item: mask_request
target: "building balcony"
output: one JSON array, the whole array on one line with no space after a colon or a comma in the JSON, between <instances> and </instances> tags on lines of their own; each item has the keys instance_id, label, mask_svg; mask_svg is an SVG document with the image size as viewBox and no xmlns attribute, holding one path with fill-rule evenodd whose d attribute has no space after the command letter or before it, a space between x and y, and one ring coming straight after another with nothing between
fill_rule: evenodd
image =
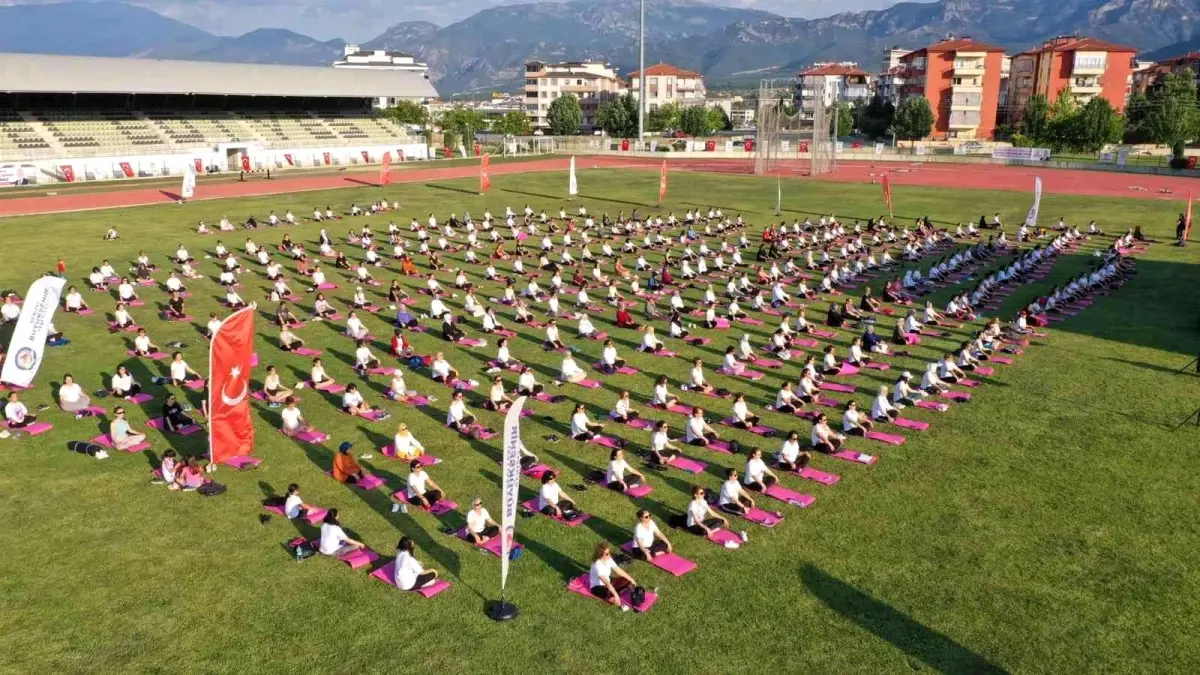
<instances>
[{"instance_id":1,"label":"building balcony","mask_svg":"<svg viewBox=\"0 0 1200 675\"><path fill-rule=\"evenodd\" d=\"M1105 71L1105 64L1075 64L1072 69L1072 75L1102 75Z\"/></svg>"},{"instance_id":2,"label":"building balcony","mask_svg":"<svg viewBox=\"0 0 1200 675\"><path fill-rule=\"evenodd\" d=\"M983 59L976 60L972 59L970 60L957 60L953 62L953 70L956 75L983 75L985 68Z\"/></svg>"},{"instance_id":3,"label":"building balcony","mask_svg":"<svg viewBox=\"0 0 1200 675\"><path fill-rule=\"evenodd\" d=\"M978 119L958 118L951 116L947 126L951 129L962 130L973 130L977 128L980 123Z\"/></svg>"},{"instance_id":4,"label":"building balcony","mask_svg":"<svg viewBox=\"0 0 1200 675\"><path fill-rule=\"evenodd\" d=\"M959 84L955 84L951 86L953 93L971 93L980 94L983 90L982 86L978 85Z\"/></svg>"},{"instance_id":5,"label":"building balcony","mask_svg":"<svg viewBox=\"0 0 1200 675\"><path fill-rule=\"evenodd\" d=\"M1085 82L1083 83L1072 83L1070 89L1073 94L1080 95L1095 95L1101 93L1102 89L1098 82Z\"/></svg>"},{"instance_id":6,"label":"building balcony","mask_svg":"<svg viewBox=\"0 0 1200 675\"><path fill-rule=\"evenodd\" d=\"M979 101L952 101L950 105L951 111L981 111L981 105Z\"/></svg>"}]
</instances>

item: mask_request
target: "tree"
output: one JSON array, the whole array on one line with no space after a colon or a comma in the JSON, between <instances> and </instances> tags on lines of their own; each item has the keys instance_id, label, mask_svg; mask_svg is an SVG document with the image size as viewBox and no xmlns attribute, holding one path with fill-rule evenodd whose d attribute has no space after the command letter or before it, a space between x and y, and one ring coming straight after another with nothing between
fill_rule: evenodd
<instances>
[{"instance_id":1,"label":"tree","mask_svg":"<svg viewBox=\"0 0 1200 675\"><path fill-rule=\"evenodd\" d=\"M493 122L492 131L499 134L515 136L529 136L532 132L532 123L524 111L514 110L506 113L497 120Z\"/></svg>"},{"instance_id":2,"label":"tree","mask_svg":"<svg viewBox=\"0 0 1200 675\"><path fill-rule=\"evenodd\" d=\"M637 136L638 117L637 100L630 94L625 94L617 99L606 102L600 106L597 112L597 124L610 136L620 138L632 138Z\"/></svg>"},{"instance_id":3,"label":"tree","mask_svg":"<svg viewBox=\"0 0 1200 675\"><path fill-rule=\"evenodd\" d=\"M474 134L486 130L488 124L487 119L483 113L475 109L459 105L443 112L438 121L443 130L463 139L463 143L472 143L474 139Z\"/></svg>"},{"instance_id":4,"label":"tree","mask_svg":"<svg viewBox=\"0 0 1200 675\"><path fill-rule=\"evenodd\" d=\"M1126 124L1124 142L1131 144L1149 143L1149 137L1145 127L1145 121L1149 107L1148 97L1143 92L1134 92L1125 106L1125 118Z\"/></svg>"},{"instance_id":5,"label":"tree","mask_svg":"<svg viewBox=\"0 0 1200 675\"><path fill-rule=\"evenodd\" d=\"M1020 135L1036 140L1046 137L1049 127L1050 107L1045 95L1038 94L1030 98L1023 109L1020 123L1018 128Z\"/></svg>"},{"instance_id":6,"label":"tree","mask_svg":"<svg viewBox=\"0 0 1200 675\"><path fill-rule=\"evenodd\" d=\"M1076 149L1077 133L1076 124L1079 108L1078 104L1067 88L1063 88L1049 108L1049 117L1046 129L1042 138L1034 138L1043 146L1049 146L1052 150L1059 151L1070 149Z\"/></svg>"},{"instance_id":7,"label":"tree","mask_svg":"<svg viewBox=\"0 0 1200 675\"><path fill-rule=\"evenodd\" d=\"M1069 145L1074 149L1086 152L1098 152L1106 145L1120 142L1124 133L1125 121L1104 97L1095 97L1074 114L1068 134Z\"/></svg>"},{"instance_id":8,"label":"tree","mask_svg":"<svg viewBox=\"0 0 1200 675\"><path fill-rule=\"evenodd\" d=\"M709 122L711 129L716 130L733 131L733 124L731 119L723 107L717 106L708 109Z\"/></svg>"},{"instance_id":9,"label":"tree","mask_svg":"<svg viewBox=\"0 0 1200 675\"><path fill-rule=\"evenodd\" d=\"M572 94L564 94L551 103L548 110L547 119L551 134L561 136L579 134L583 120L583 113L578 99Z\"/></svg>"},{"instance_id":10,"label":"tree","mask_svg":"<svg viewBox=\"0 0 1200 675\"><path fill-rule=\"evenodd\" d=\"M383 110L380 114L394 121L399 124L414 125L425 125L429 123L430 117L428 110L425 106L415 102L406 100L401 100L393 106Z\"/></svg>"},{"instance_id":11,"label":"tree","mask_svg":"<svg viewBox=\"0 0 1200 675\"><path fill-rule=\"evenodd\" d=\"M1147 95L1147 109L1143 124L1149 140L1157 144L1176 145L1194 138L1200 126L1200 114L1197 110L1197 90L1194 80L1194 75L1189 68L1177 73L1168 73L1158 79L1151 87Z\"/></svg>"},{"instance_id":12,"label":"tree","mask_svg":"<svg viewBox=\"0 0 1200 675\"><path fill-rule=\"evenodd\" d=\"M892 102L876 94L865 107L860 109L857 121L857 125L860 131L872 139L876 139L886 136L893 124L896 110Z\"/></svg>"},{"instance_id":13,"label":"tree","mask_svg":"<svg viewBox=\"0 0 1200 675\"><path fill-rule=\"evenodd\" d=\"M854 127L854 113L850 103L840 101L835 103L827 109L826 113L830 128L830 133L836 138L847 136L853 133Z\"/></svg>"},{"instance_id":14,"label":"tree","mask_svg":"<svg viewBox=\"0 0 1200 675\"><path fill-rule=\"evenodd\" d=\"M934 114L927 98L923 96L914 96L903 101L895 113L893 127L897 137L902 140L920 140L929 136L935 121Z\"/></svg>"},{"instance_id":15,"label":"tree","mask_svg":"<svg viewBox=\"0 0 1200 675\"><path fill-rule=\"evenodd\" d=\"M678 103L667 103L653 110L650 110L647 116L647 131L659 132L679 129L682 110Z\"/></svg>"},{"instance_id":16,"label":"tree","mask_svg":"<svg viewBox=\"0 0 1200 675\"><path fill-rule=\"evenodd\" d=\"M710 135L714 129L712 125L712 120L709 115L708 109L702 106L693 106L682 109L679 129L690 136L699 137Z\"/></svg>"}]
</instances>

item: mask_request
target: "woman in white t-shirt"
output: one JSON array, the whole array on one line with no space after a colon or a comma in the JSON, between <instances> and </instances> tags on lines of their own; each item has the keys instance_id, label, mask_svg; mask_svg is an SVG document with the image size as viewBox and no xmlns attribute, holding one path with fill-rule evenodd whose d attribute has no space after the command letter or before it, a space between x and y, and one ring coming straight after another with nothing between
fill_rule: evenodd
<instances>
[{"instance_id":1,"label":"woman in white t-shirt","mask_svg":"<svg viewBox=\"0 0 1200 675\"><path fill-rule=\"evenodd\" d=\"M729 521L721 514L713 510L705 498L706 490L701 486L697 485L692 488L692 498L687 507L684 523L687 530L699 536L709 537L717 530L729 527Z\"/></svg>"},{"instance_id":2,"label":"woman in white t-shirt","mask_svg":"<svg viewBox=\"0 0 1200 675\"><path fill-rule=\"evenodd\" d=\"M578 441L588 442L603 429L603 424L592 422L585 410L585 405L577 402L570 420L570 431L573 438Z\"/></svg>"},{"instance_id":3,"label":"woman in white t-shirt","mask_svg":"<svg viewBox=\"0 0 1200 675\"><path fill-rule=\"evenodd\" d=\"M704 447L714 440L718 440L719 437L715 430L704 420L704 410L698 406L693 408L692 412L687 421L685 433L685 442L691 445Z\"/></svg>"},{"instance_id":4,"label":"woman in white t-shirt","mask_svg":"<svg viewBox=\"0 0 1200 675\"><path fill-rule=\"evenodd\" d=\"M505 390L503 379L500 375L494 375L490 389L488 398L484 403L484 408L491 411L500 412L505 412L513 402L512 398L508 396Z\"/></svg>"},{"instance_id":5,"label":"woman in white t-shirt","mask_svg":"<svg viewBox=\"0 0 1200 675\"><path fill-rule=\"evenodd\" d=\"M697 392L707 394L714 391L714 387L706 381L703 370L702 360L698 357L693 360L693 365L689 373L690 379L689 381L690 389Z\"/></svg>"},{"instance_id":6,"label":"woman in white t-shirt","mask_svg":"<svg viewBox=\"0 0 1200 675\"><path fill-rule=\"evenodd\" d=\"M281 421L281 431L284 435L293 436L308 430L310 428L297 405L296 400L294 396L288 396L285 400L285 407L280 411Z\"/></svg>"},{"instance_id":7,"label":"woman in white t-shirt","mask_svg":"<svg viewBox=\"0 0 1200 675\"><path fill-rule=\"evenodd\" d=\"M466 538L477 545L485 543L492 538L500 535L500 527L492 518L479 497L474 497L471 508L466 515Z\"/></svg>"},{"instance_id":8,"label":"woman in white t-shirt","mask_svg":"<svg viewBox=\"0 0 1200 675\"><path fill-rule=\"evenodd\" d=\"M537 506L542 513L548 516L569 520L578 512L576 504L557 483L554 471L546 471L542 477Z\"/></svg>"},{"instance_id":9,"label":"woman in white t-shirt","mask_svg":"<svg viewBox=\"0 0 1200 675\"><path fill-rule=\"evenodd\" d=\"M840 448L845 439L843 435L835 432L830 428L827 416L823 413L819 413L813 425L810 441L814 449L827 454L831 454Z\"/></svg>"},{"instance_id":10,"label":"woman in white t-shirt","mask_svg":"<svg viewBox=\"0 0 1200 675\"><path fill-rule=\"evenodd\" d=\"M462 390L456 390L453 395L447 412L446 423L447 427L464 433L476 422L476 418L468 412L465 402Z\"/></svg>"},{"instance_id":11,"label":"woman in white t-shirt","mask_svg":"<svg viewBox=\"0 0 1200 675\"><path fill-rule=\"evenodd\" d=\"M899 414L898 408L892 404L888 397L888 386L882 385L878 388L878 393L873 402L870 413L871 419L884 423L893 421Z\"/></svg>"},{"instance_id":12,"label":"woman in white t-shirt","mask_svg":"<svg viewBox=\"0 0 1200 675\"><path fill-rule=\"evenodd\" d=\"M587 378L586 374L577 364L574 359L572 354L568 353L563 358L560 368L560 379L565 382L577 383Z\"/></svg>"},{"instance_id":13,"label":"woman in white t-shirt","mask_svg":"<svg viewBox=\"0 0 1200 675\"><path fill-rule=\"evenodd\" d=\"M619 567L612 557L611 546L606 541L598 544L588 576L589 588L592 594L598 598L616 606L621 606L620 591L626 588L636 586L636 581L627 573Z\"/></svg>"},{"instance_id":14,"label":"woman in white t-shirt","mask_svg":"<svg viewBox=\"0 0 1200 675\"><path fill-rule=\"evenodd\" d=\"M130 398L140 393L141 389L141 385L136 382L125 366L123 365L117 367L117 372L112 376L110 386L110 394L118 398Z\"/></svg>"},{"instance_id":15,"label":"woman in white t-shirt","mask_svg":"<svg viewBox=\"0 0 1200 675\"><path fill-rule=\"evenodd\" d=\"M75 287L71 286L64 298L64 312L78 312L89 309L81 294L77 291Z\"/></svg>"},{"instance_id":16,"label":"woman in white t-shirt","mask_svg":"<svg viewBox=\"0 0 1200 675\"><path fill-rule=\"evenodd\" d=\"M169 366L171 383L176 386L182 386L187 380L189 375L195 378L202 377L184 361L183 356L181 352L175 352L172 357L172 361Z\"/></svg>"},{"instance_id":17,"label":"woman in white t-shirt","mask_svg":"<svg viewBox=\"0 0 1200 675\"><path fill-rule=\"evenodd\" d=\"M647 509L638 509L633 530L633 540L634 550L642 556L645 560L650 561L654 556L674 552L671 542L660 530Z\"/></svg>"},{"instance_id":18,"label":"woman in white t-shirt","mask_svg":"<svg viewBox=\"0 0 1200 675\"><path fill-rule=\"evenodd\" d=\"M69 413L78 413L90 407L90 399L86 393L84 393L81 386L75 382L71 374L64 374L63 381L58 391L58 397L62 410Z\"/></svg>"},{"instance_id":19,"label":"woman in white t-shirt","mask_svg":"<svg viewBox=\"0 0 1200 675\"><path fill-rule=\"evenodd\" d=\"M427 473L421 460L415 459L410 462L410 475L408 476L405 497L410 504L421 507L428 510L439 501L447 498L445 492Z\"/></svg>"},{"instance_id":20,"label":"woman in white t-shirt","mask_svg":"<svg viewBox=\"0 0 1200 675\"><path fill-rule=\"evenodd\" d=\"M426 587L434 583L438 576L437 570L426 570L416 559L414 553L415 546L413 540L407 537L402 537L397 546L397 555L394 565L394 582L397 588L408 591Z\"/></svg>"},{"instance_id":21,"label":"woman in white t-shirt","mask_svg":"<svg viewBox=\"0 0 1200 675\"><path fill-rule=\"evenodd\" d=\"M645 476L633 468L627 463L622 449L614 448L610 454L610 460L605 476L606 485L611 489L620 492L625 492L631 488L645 483Z\"/></svg>"},{"instance_id":22,"label":"woman in white t-shirt","mask_svg":"<svg viewBox=\"0 0 1200 675\"><path fill-rule=\"evenodd\" d=\"M749 412L748 404L746 402L744 393L735 393L732 407L733 417L734 419L733 426L740 429L749 429L758 424L760 417Z\"/></svg>"},{"instance_id":23,"label":"woman in white t-shirt","mask_svg":"<svg viewBox=\"0 0 1200 675\"><path fill-rule=\"evenodd\" d=\"M333 557L342 556L366 547L363 543L348 537L338 521L338 509L333 508L328 510L320 529L319 551L323 554Z\"/></svg>"},{"instance_id":24,"label":"woman in white t-shirt","mask_svg":"<svg viewBox=\"0 0 1200 675\"><path fill-rule=\"evenodd\" d=\"M857 401L852 400L846 403L843 415L843 432L849 435L863 436L873 428L873 422L858 409Z\"/></svg>"},{"instance_id":25,"label":"woman in white t-shirt","mask_svg":"<svg viewBox=\"0 0 1200 675\"><path fill-rule=\"evenodd\" d=\"M798 431L789 432L775 458L777 467L786 471L798 472L807 467L811 459L811 453L801 451Z\"/></svg>"},{"instance_id":26,"label":"woman in white t-shirt","mask_svg":"<svg viewBox=\"0 0 1200 675\"><path fill-rule=\"evenodd\" d=\"M767 466L762 457L762 449L752 448L743 471L742 483L747 488L759 492L763 492L771 486L779 482L778 478Z\"/></svg>"},{"instance_id":27,"label":"woman in white t-shirt","mask_svg":"<svg viewBox=\"0 0 1200 675\"><path fill-rule=\"evenodd\" d=\"M652 431L650 444L651 462L659 466L665 466L679 456L678 448L672 444L669 434L669 427L665 421L658 421Z\"/></svg>"},{"instance_id":28,"label":"woman in white t-shirt","mask_svg":"<svg viewBox=\"0 0 1200 675\"><path fill-rule=\"evenodd\" d=\"M608 416L615 421L622 423L627 423L640 417L640 413L632 408L630 391L623 390Z\"/></svg>"},{"instance_id":29,"label":"woman in white t-shirt","mask_svg":"<svg viewBox=\"0 0 1200 675\"><path fill-rule=\"evenodd\" d=\"M314 358L312 364L310 371L310 381L313 388L321 391L325 391L331 388L336 384L335 380L329 377L325 370L321 358Z\"/></svg>"},{"instance_id":30,"label":"woman in white t-shirt","mask_svg":"<svg viewBox=\"0 0 1200 675\"><path fill-rule=\"evenodd\" d=\"M730 468L726 470L726 480L722 483L718 501L719 508L728 513L745 515L747 509L755 507L754 500L745 493L738 479L739 474L736 469Z\"/></svg>"},{"instance_id":31,"label":"woman in white t-shirt","mask_svg":"<svg viewBox=\"0 0 1200 675\"><path fill-rule=\"evenodd\" d=\"M656 338L653 326L648 325L644 329L643 339L638 349L643 352L657 352L664 349L664 344Z\"/></svg>"},{"instance_id":32,"label":"woman in white t-shirt","mask_svg":"<svg viewBox=\"0 0 1200 675\"><path fill-rule=\"evenodd\" d=\"M299 494L299 486L293 483L288 486L286 496L283 503L284 515L289 519L293 520L306 517L309 512L318 510L317 507L312 506L305 503Z\"/></svg>"},{"instance_id":33,"label":"woman in white t-shirt","mask_svg":"<svg viewBox=\"0 0 1200 675\"><path fill-rule=\"evenodd\" d=\"M268 402L275 405L271 407L277 407L290 396L294 393L282 385L280 376L275 366L268 365L263 381L263 394Z\"/></svg>"},{"instance_id":34,"label":"woman in white t-shirt","mask_svg":"<svg viewBox=\"0 0 1200 675\"><path fill-rule=\"evenodd\" d=\"M370 405L366 403L362 394L358 389L356 384L350 382L343 393L341 405L343 411L353 416L365 417L372 416L374 411Z\"/></svg>"}]
</instances>

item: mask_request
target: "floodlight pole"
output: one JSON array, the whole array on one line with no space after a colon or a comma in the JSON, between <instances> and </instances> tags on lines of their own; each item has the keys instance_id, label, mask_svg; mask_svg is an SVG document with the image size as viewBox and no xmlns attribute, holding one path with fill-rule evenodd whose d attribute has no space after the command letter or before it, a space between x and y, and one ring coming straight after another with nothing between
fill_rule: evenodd
<instances>
[{"instance_id":1,"label":"floodlight pole","mask_svg":"<svg viewBox=\"0 0 1200 675\"><path fill-rule=\"evenodd\" d=\"M645 126L646 86L645 59L645 0L639 0L639 83L638 106L638 137L635 149L640 149L644 138Z\"/></svg>"}]
</instances>

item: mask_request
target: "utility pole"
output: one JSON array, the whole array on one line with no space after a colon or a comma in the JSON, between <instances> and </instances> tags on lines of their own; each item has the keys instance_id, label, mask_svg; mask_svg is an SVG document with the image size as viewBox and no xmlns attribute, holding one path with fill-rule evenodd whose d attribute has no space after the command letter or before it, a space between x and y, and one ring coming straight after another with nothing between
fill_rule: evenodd
<instances>
[{"instance_id":1,"label":"utility pole","mask_svg":"<svg viewBox=\"0 0 1200 675\"><path fill-rule=\"evenodd\" d=\"M639 83L638 106L638 138L634 149L640 149L644 138L645 128L646 88L645 57L645 0L639 0L639 7Z\"/></svg>"}]
</instances>

